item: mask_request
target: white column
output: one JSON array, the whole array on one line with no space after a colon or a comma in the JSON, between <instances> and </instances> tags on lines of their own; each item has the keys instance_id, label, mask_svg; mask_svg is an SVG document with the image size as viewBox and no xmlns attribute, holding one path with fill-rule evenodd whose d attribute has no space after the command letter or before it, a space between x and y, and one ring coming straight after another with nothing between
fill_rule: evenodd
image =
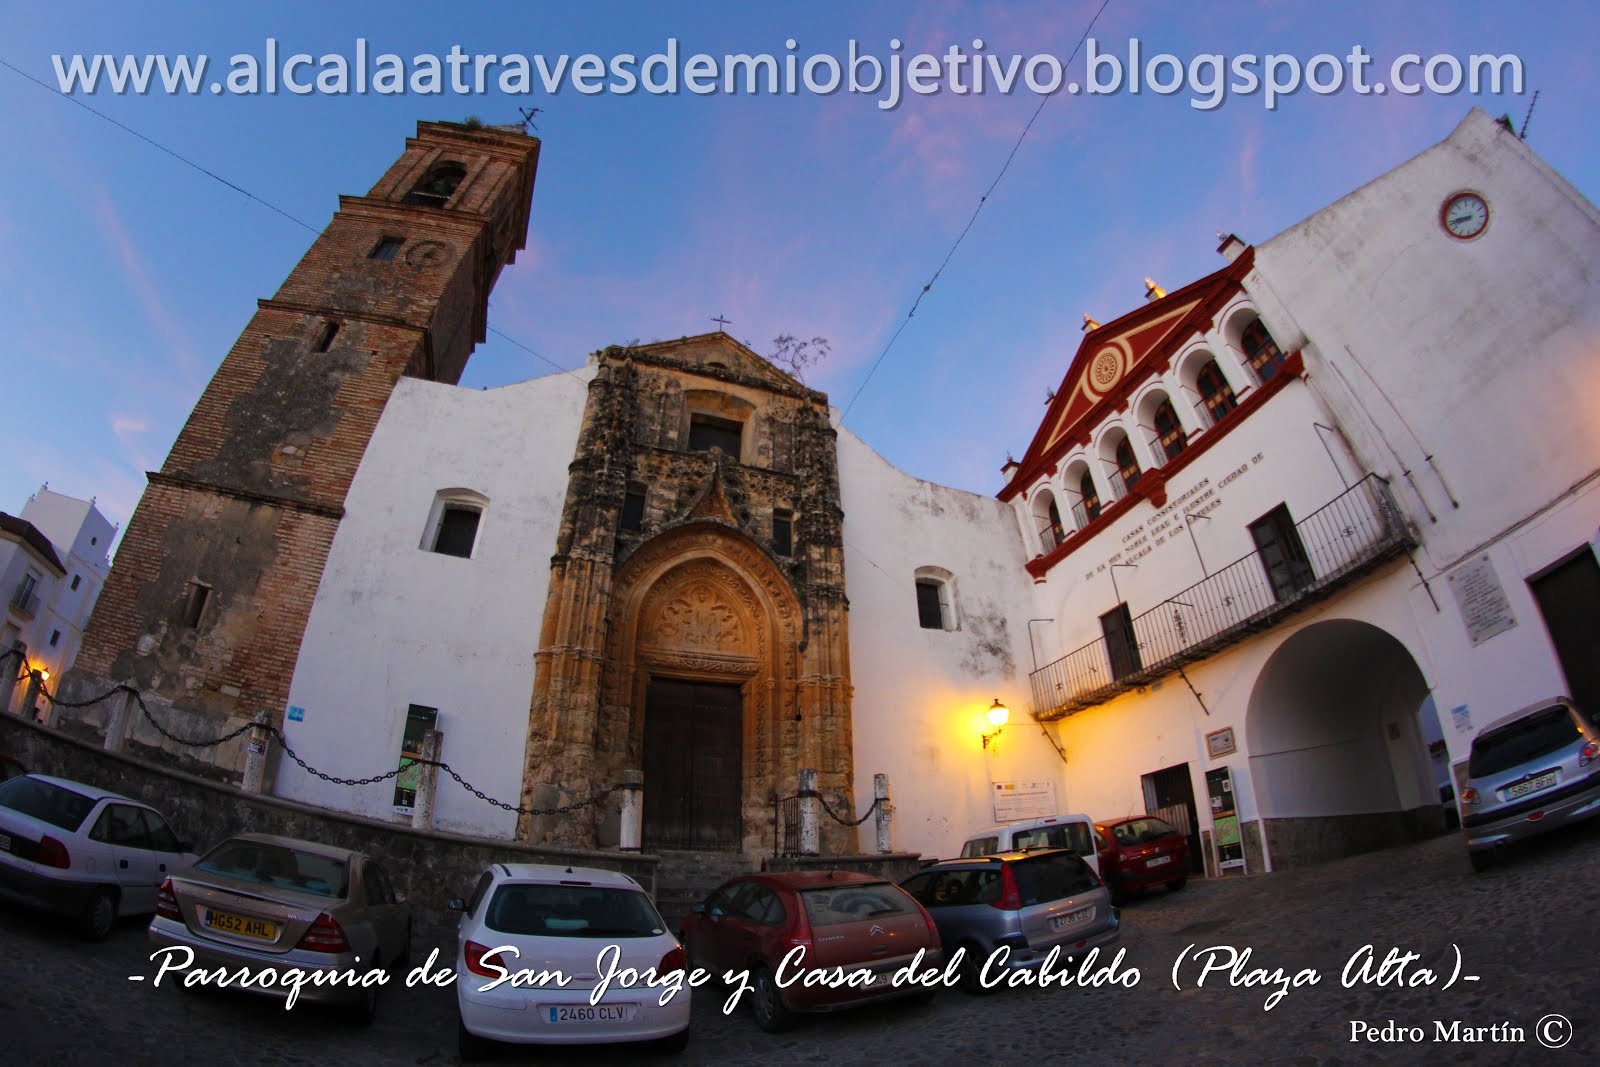
<instances>
[{"instance_id":1,"label":"white column","mask_svg":"<svg viewBox=\"0 0 1600 1067\"><path fill-rule=\"evenodd\" d=\"M419 768L417 786L413 801L412 823L413 829L432 830L439 769L428 762L424 762ZM441 731L430 729L424 732L420 755L422 760L436 762L441 760L443 736Z\"/></svg>"},{"instance_id":2,"label":"white column","mask_svg":"<svg viewBox=\"0 0 1600 1067\"><path fill-rule=\"evenodd\" d=\"M265 728L269 718L267 710L259 710L255 716L255 726L250 732L242 788L246 792L257 794L263 793L269 736Z\"/></svg>"},{"instance_id":3,"label":"white column","mask_svg":"<svg viewBox=\"0 0 1600 1067\"><path fill-rule=\"evenodd\" d=\"M891 821L892 811L889 799L889 790L886 774L874 774L874 794L877 804L875 812L876 848L880 854L892 853Z\"/></svg>"},{"instance_id":4,"label":"white column","mask_svg":"<svg viewBox=\"0 0 1600 1067\"><path fill-rule=\"evenodd\" d=\"M132 684L130 679L129 688L113 706L106 728L103 744L105 751L121 752L125 749L126 739L138 713L137 694L132 691Z\"/></svg>"},{"instance_id":5,"label":"white column","mask_svg":"<svg viewBox=\"0 0 1600 1067\"><path fill-rule=\"evenodd\" d=\"M800 799L800 854L806 856L820 855L819 821L820 813L820 798L817 792L818 772L814 769L802 769L799 773L799 784L802 795Z\"/></svg>"},{"instance_id":6,"label":"white column","mask_svg":"<svg viewBox=\"0 0 1600 1067\"><path fill-rule=\"evenodd\" d=\"M642 770L624 770L620 825L619 848L624 851L639 851L642 846L642 798L644 777Z\"/></svg>"}]
</instances>

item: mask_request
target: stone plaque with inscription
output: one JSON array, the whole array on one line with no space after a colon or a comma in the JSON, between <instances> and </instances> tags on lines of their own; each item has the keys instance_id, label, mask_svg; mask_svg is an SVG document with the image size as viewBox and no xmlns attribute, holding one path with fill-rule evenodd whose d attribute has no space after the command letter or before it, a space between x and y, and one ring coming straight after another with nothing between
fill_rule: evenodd
<instances>
[{"instance_id":1,"label":"stone plaque with inscription","mask_svg":"<svg viewBox=\"0 0 1600 1067\"><path fill-rule=\"evenodd\" d=\"M1504 589L1497 576L1489 557L1484 555L1466 564L1448 578L1471 643L1476 646L1498 634L1515 627L1517 623Z\"/></svg>"}]
</instances>

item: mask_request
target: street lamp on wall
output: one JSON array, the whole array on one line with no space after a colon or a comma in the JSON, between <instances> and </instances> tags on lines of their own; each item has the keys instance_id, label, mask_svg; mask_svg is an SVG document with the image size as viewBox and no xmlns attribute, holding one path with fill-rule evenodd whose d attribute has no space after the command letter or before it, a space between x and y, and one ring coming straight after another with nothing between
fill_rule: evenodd
<instances>
[{"instance_id":1,"label":"street lamp on wall","mask_svg":"<svg viewBox=\"0 0 1600 1067\"><path fill-rule=\"evenodd\" d=\"M996 738L1002 731L1009 719L1009 709L996 698L986 713L986 717L989 723L994 729L982 735L982 743L985 750L989 747L992 740Z\"/></svg>"}]
</instances>

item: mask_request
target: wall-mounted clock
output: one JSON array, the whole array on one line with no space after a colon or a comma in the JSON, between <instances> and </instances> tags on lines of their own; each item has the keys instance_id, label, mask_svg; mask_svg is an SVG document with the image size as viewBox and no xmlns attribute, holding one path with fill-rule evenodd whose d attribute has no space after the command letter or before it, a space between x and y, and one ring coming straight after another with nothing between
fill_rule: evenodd
<instances>
[{"instance_id":1,"label":"wall-mounted clock","mask_svg":"<svg viewBox=\"0 0 1600 1067\"><path fill-rule=\"evenodd\" d=\"M1457 239L1466 240L1479 236L1485 229L1489 220L1489 208L1486 201L1481 195L1470 192L1459 192L1448 198L1441 208L1440 221L1446 232Z\"/></svg>"}]
</instances>

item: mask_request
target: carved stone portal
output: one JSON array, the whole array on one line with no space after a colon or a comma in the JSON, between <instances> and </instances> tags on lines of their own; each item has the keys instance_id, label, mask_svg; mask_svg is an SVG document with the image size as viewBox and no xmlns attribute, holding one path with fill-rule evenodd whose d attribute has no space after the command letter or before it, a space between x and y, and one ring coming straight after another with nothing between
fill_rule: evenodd
<instances>
[{"instance_id":1,"label":"carved stone portal","mask_svg":"<svg viewBox=\"0 0 1600 1067\"><path fill-rule=\"evenodd\" d=\"M834 431L828 423L826 398L797 384L723 334L601 354L573 464L536 659L523 803L541 809L582 802L647 764L646 737L684 742L675 733L645 729L652 680L738 690L738 730L717 728L714 744L730 747L718 764L725 782L738 777L737 813L715 812L716 820L733 819L739 848L748 853L771 851L775 799L797 793L800 768L817 768L820 788L832 809L845 816L853 809L849 666ZM731 408L747 418L743 461L686 447L682 430L710 392L729 395ZM564 814L519 819L522 839L583 846L610 845L611 804L601 801ZM821 842L826 853L855 852L855 832L829 820ZM620 519L625 494L645 496L642 521L625 529ZM771 533L780 514L797 535L778 552ZM653 783L646 777L643 798L648 826Z\"/></svg>"}]
</instances>

